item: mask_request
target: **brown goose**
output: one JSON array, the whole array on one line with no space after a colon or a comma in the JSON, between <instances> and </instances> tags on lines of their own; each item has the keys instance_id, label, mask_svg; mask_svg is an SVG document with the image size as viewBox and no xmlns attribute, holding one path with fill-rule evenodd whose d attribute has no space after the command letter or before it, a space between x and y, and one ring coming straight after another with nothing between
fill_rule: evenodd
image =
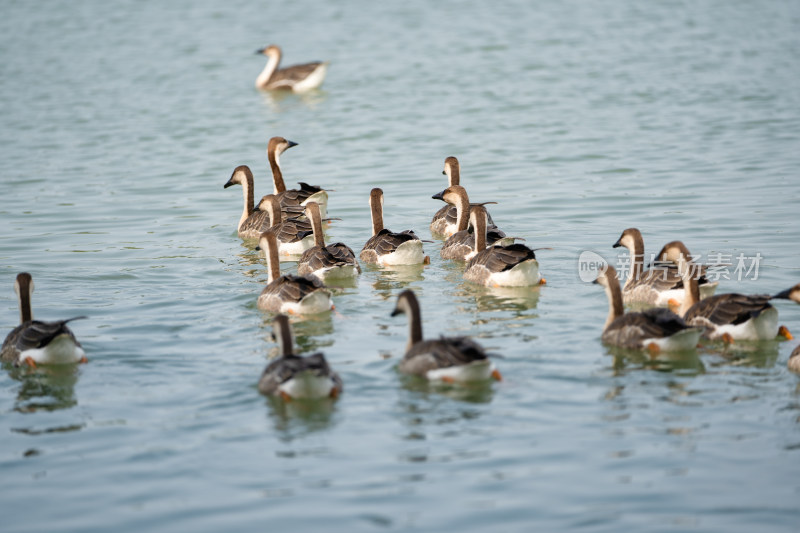
<instances>
[{"instance_id":1,"label":"brown goose","mask_svg":"<svg viewBox=\"0 0 800 533\"><path fill-rule=\"evenodd\" d=\"M336 398L343 391L343 383L338 374L330 368L322 352L303 357L294 353L294 339L288 317L280 313L274 318L273 325L274 335L279 344L280 350L280 356L268 364L259 379L258 388L261 393L270 396L278 396L287 401L294 399L301 399Z\"/></svg>"},{"instance_id":2,"label":"brown goose","mask_svg":"<svg viewBox=\"0 0 800 533\"><path fill-rule=\"evenodd\" d=\"M418 301L413 291L406 289L398 295L396 306L391 315L406 314L409 319L409 338L404 356L398 366L399 371L431 380L437 380L449 383L458 382L483 381L492 378L502 380L501 376L480 344L466 337L443 337L433 340L423 340L421 315Z\"/></svg>"},{"instance_id":3,"label":"brown goose","mask_svg":"<svg viewBox=\"0 0 800 533\"><path fill-rule=\"evenodd\" d=\"M271 229L262 233L258 246L265 251L269 275L268 284L261 293L257 302L258 308L267 311L294 314L315 314L331 310L333 306L330 293L319 279L313 277L280 273L277 238Z\"/></svg>"},{"instance_id":4,"label":"brown goose","mask_svg":"<svg viewBox=\"0 0 800 533\"><path fill-rule=\"evenodd\" d=\"M736 340L762 340L773 339L779 334L788 338L792 338L787 328L778 326L778 311L770 303L771 299L789 297L791 289L775 295L747 295L736 293L720 294L701 300L695 266L691 261L691 255L685 245L680 241L674 241L665 245L663 258L676 263L685 285L689 289L678 312L689 325L705 328L704 335L713 340L720 339L730 343Z\"/></svg>"},{"instance_id":5,"label":"brown goose","mask_svg":"<svg viewBox=\"0 0 800 533\"><path fill-rule=\"evenodd\" d=\"M643 303L662 306L670 304L671 299L673 304L680 304L685 298L685 288L680 275L676 269L666 268L654 268L644 271L644 245L641 232L635 228L625 229L613 247L623 246L629 250L630 256L630 266L629 275L623 288L623 299L625 303ZM703 275L699 280L702 299L711 296L716 289L718 282L711 282Z\"/></svg>"},{"instance_id":6,"label":"brown goose","mask_svg":"<svg viewBox=\"0 0 800 533\"><path fill-rule=\"evenodd\" d=\"M473 233L469 229L469 213L474 206L483 206L483 204L471 204L465 189L458 185L454 185L436 194L431 198L442 200L456 207L457 216L457 231L448 237L440 250L441 258L446 259L467 260L474 255L475 238ZM512 244L515 238L509 238L497 226L487 228L487 245L504 244Z\"/></svg>"},{"instance_id":7,"label":"brown goose","mask_svg":"<svg viewBox=\"0 0 800 533\"><path fill-rule=\"evenodd\" d=\"M313 229L310 221L306 219L292 218L283 219L279 202L275 195L271 194L263 197L259 204L259 210L267 213L272 223L270 227L275 234L279 245L279 256L292 256L299 255L314 245Z\"/></svg>"},{"instance_id":8,"label":"brown goose","mask_svg":"<svg viewBox=\"0 0 800 533\"><path fill-rule=\"evenodd\" d=\"M300 259L297 267L299 274L313 276L322 280L348 278L356 277L361 271L352 249L340 242L325 246L319 207L315 202L309 202L306 206L306 215L311 222L315 241L315 245L304 252Z\"/></svg>"},{"instance_id":9,"label":"brown goose","mask_svg":"<svg viewBox=\"0 0 800 533\"><path fill-rule=\"evenodd\" d=\"M299 181L300 189L293 189L287 190L284 182L280 165L280 155L287 149L297 145L297 143L287 140L282 137L272 137L269 141L267 149L268 161L273 175L274 193L278 198L282 207L304 205L310 201L320 204L320 210L323 217L326 213L328 199L326 191L319 187L307 184Z\"/></svg>"},{"instance_id":10,"label":"brown goose","mask_svg":"<svg viewBox=\"0 0 800 533\"><path fill-rule=\"evenodd\" d=\"M20 324L7 335L0 350L0 361L12 363L16 366L23 364L33 367L42 364L56 364L83 363L87 362L86 354L72 332L66 324L73 320L87 318L82 316L59 321L45 322L33 319L31 302L34 285L31 274L24 272L17 275L15 283L15 291L18 297L20 313Z\"/></svg>"},{"instance_id":11,"label":"brown goose","mask_svg":"<svg viewBox=\"0 0 800 533\"><path fill-rule=\"evenodd\" d=\"M703 329L690 327L680 316L665 308L652 308L639 312L624 313L622 292L616 270L610 265L606 265L594 282L605 288L609 302L609 313L602 334L602 341L609 344L631 349L640 349L645 348L653 352L690 350L695 348Z\"/></svg>"},{"instance_id":12,"label":"brown goose","mask_svg":"<svg viewBox=\"0 0 800 533\"><path fill-rule=\"evenodd\" d=\"M792 352L788 361L787 360L787 365L790 370L797 373L800 373L800 345L798 345Z\"/></svg>"},{"instance_id":13,"label":"brown goose","mask_svg":"<svg viewBox=\"0 0 800 533\"><path fill-rule=\"evenodd\" d=\"M457 209L455 205L446 205L436 212L430 224L430 229L432 233L448 237L458 231L458 220ZM447 175L448 179L448 187L455 185L460 185L460 166L457 158L450 156L445 159L443 174ZM488 223L489 227L496 227L493 221L487 210Z\"/></svg>"},{"instance_id":14,"label":"brown goose","mask_svg":"<svg viewBox=\"0 0 800 533\"><path fill-rule=\"evenodd\" d=\"M253 175L249 167L244 164L235 168L230 178L223 187L226 188L238 184L242 186L244 201L243 211L238 224L237 229L239 237L243 239L258 239L261 233L271 227L269 214L254 207L254 182ZM304 215L302 206L287 206L283 208L284 213L290 216Z\"/></svg>"},{"instance_id":15,"label":"brown goose","mask_svg":"<svg viewBox=\"0 0 800 533\"><path fill-rule=\"evenodd\" d=\"M372 236L366 243L359 254L359 258L366 263L385 265L406 265L423 263L424 257L422 242L410 229L399 233L392 232L383 226L383 204L384 198L383 191L379 188L372 188L369 201L372 223Z\"/></svg>"},{"instance_id":16,"label":"brown goose","mask_svg":"<svg viewBox=\"0 0 800 533\"><path fill-rule=\"evenodd\" d=\"M281 50L277 45L270 45L256 51L256 54L267 56L268 60L264 68L257 78L255 84L256 88L268 90L290 90L296 92L305 92L319 87L323 83L327 70L328 62L314 62L290 66L278 70L282 55Z\"/></svg>"},{"instance_id":17,"label":"brown goose","mask_svg":"<svg viewBox=\"0 0 800 533\"><path fill-rule=\"evenodd\" d=\"M466 280L487 286L496 287L504 286L511 287L539 285L542 281L534 251L522 244L486 246L486 212L482 206L473 206L470 213L470 221L474 231L474 254L468 261L463 275Z\"/></svg>"}]
</instances>

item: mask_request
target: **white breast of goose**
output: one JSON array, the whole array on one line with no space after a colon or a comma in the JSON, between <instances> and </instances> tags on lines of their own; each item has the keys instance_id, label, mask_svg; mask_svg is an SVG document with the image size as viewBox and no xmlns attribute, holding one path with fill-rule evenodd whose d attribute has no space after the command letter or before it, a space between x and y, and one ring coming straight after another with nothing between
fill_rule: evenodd
<instances>
[{"instance_id":1,"label":"white breast of goose","mask_svg":"<svg viewBox=\"0 0 800 533\"><path fill-rule=\"evenodd\" d=\"M80 362L85 362L86 358L85 352L80 345L77 344L73 335L69 333L62 333L53 339L45 346L38 348L33 348L21 351L18 357L19 361L26 361L29 359L37 364L70 364Z\"/></svg>"},{"instance_id":2,"label":"white breast of goose","mask_svg":"<svg viewBox=\"0 0 800 533\"><path fill-rule=\"evenodd\" d=\"M296 373L291 379L286 381L279 386L279 391L293 399L308 399L323 398L332 396L335 384L332 378L326 375L318 375L315 371L306 370Z\"/></svg>"},{"instance_id":3,"label":"white breast of goose","mask_svg":"<svg viewBox=\"0 0 800 533\"><path fill-rule=\"evenodd\" d=\"M778 310L773 307L769 307L756 316L738 324L716 324L704 317L694 317L688 321L690 325L704 327L706 328L706 334L710 339L715 340L730 338L737 340L753 341L774 339L778 334Z\"/></svg>"},{"instance_id":4,"label":"white breast of goose","mask_svg":"<svg viewBox=\"0 0 800 533\"><path fill-rule=\"evenodd\" d=\"M467 383L472 382L487 381L497 376L495 364L487 358L482 360L478 360L465 364L429 370L426 374L427 380L436 381Z\"/></svg>"}]
</instances>

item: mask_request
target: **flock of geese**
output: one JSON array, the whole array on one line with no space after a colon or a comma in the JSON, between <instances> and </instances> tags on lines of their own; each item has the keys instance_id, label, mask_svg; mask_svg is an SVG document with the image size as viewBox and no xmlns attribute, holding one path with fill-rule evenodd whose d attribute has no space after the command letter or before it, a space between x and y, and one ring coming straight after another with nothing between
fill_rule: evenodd
<instances>
[{"instance_id":1,"label":"flock of geese","mask_svg":"<svg viewBox=\"0 0 800 533\"><path fill-rule=\"evenodd\" d=\"M344 243L326 244L323 224L327 221L328 191L301 181L297 189L287 189L280 166L280 155L298 143L274 136L267 145L267 156L273 179L273 192L255 202L253 172L246 166L237 166L223 188L240 185L243 191L243 210L237 226L238 236L265 253L269 280L257 299L258 308L275 314L273 328L280 355L266 366L257 385L260 393L288 400L339 396L343 383L321 353L305 356L294 353L294 338L288 315L304 315L328 312L334 308L332 293L327 284L355 278L362 272L358 261L381 266L428 264L422 241L412 230L393 232L383 225L384 192L374 187L368 196L373 231L358 255ZM673 241L664 246L649 269L645 270L643 237L637 228L628 228L613 246L629 249L632 269L623 287L612 265L601 268L595 282L606 289L610 310L601 337L604 343L654 354L695 349L701 336L728 343L793 337L784 326L778 326L778 311L769 303L774 299L788 299L800 303L800 284L774 295L713 294L718 283L707 280L705 266L695 263L683 242ZM440 251L442 259L464 262L464 280L489 287L533 287L544 284L534 250L510 237L495 225L484 204L470 202L466 189L461 185L459 163L455 157L447 157L442 172L448 177L448 187L431 197L447 203L431 218L430 232L444 241ZM483 346L467 337L446 337L424 340L420 305L412 290L404 290L398 295L392 315L408 315L409 335L405 355L397 366L400 372L439 382L453 383L503 379ZM19 273L14 286L19 300L20 324L9 333L2 346L0 360L16 365L69 364L86 362L86 353L66 324L83 316L54 322L34 321L31 308L33 281L29 273ZM282 52L273 44L256 52L269 58L255 85L258 89L304 91L319 87L325 76L328 63L318 62L278 69ZM791 354L788 367L800 373L800 345ZM280 261L297 261L297 274L281 273ZM653 306L641 311L625 313L625 303Z\"/></svg>"}]
</instances>

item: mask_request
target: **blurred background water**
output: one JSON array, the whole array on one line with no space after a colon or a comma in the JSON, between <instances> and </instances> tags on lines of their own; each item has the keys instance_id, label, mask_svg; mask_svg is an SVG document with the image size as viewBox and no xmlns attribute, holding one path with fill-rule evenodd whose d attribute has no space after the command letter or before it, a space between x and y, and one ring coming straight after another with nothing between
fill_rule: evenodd
<instances>
[{"instance_id":1,"label":"blurred background water","mask_svg":"<svg viewBox=\"0 0 800 533\"><path fill-rule=\"evenodd\" d=\"M660 364L606 348L598 341L608 306L602 290L578 279L577 259L587 249L618 262L613 245L625 227L641 228L648 254L677 237L700 255L761 256L757 278L722 280L718 292L777 292L800 281L798 205L800 194L800 4L792 1L422 2L230 2L5 2L0 25L0 184L0 327L4 335L18 322L13 276L28 270L35 278L34 313L41 320L88 314L73 327L91 359L86 366L30 372L5 367L0 377L0 478L3 531L197 531L286 529L351 531L454 530L716 531L795 530L799 521L800 386L785 364L797 341L761 343L724 352L709 346L694 356ZM306 181L331 189L329 237L359 249L369 236L368 192L375 185L385 189L387 226L428 235L429 218L442 205L429 197L444 188L443 158L454 154L462 163L462 181L475 201L497 201L490 209L498 225L536 247L547 286L520 292L492 292L462 283L460 266L439 259L439 241L425 245L431 265L391 272L366 267L356 285L336 293L337 312L294 324L302 351L323 350L345 381L345 392L336 404L312 407L267 401L254 388L273 345L270 318L254 305L267 276L263 259L236 237L242 191L221 188L239 163L252 166L258 196L271 190L264 149L273 134L300 143L281 158L287 182ZM406 342L406 319L389 317L397 292L412 287L421 298L426 335L471 334L504 358L497 362L506 380L486 387L437 390L403 379L393 370ZM252 85L264 62L252 52L272 42L283 46L285 65L322 59L332 61L323 89L305 96L261 94ZM800 334L800 307L780 301L780 322Z\"/></svg>"}]
</instances>

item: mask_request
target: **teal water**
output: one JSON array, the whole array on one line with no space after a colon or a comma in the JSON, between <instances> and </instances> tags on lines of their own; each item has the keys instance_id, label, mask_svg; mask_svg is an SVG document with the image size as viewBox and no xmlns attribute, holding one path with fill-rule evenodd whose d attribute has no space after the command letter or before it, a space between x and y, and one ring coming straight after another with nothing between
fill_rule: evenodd
<instances>
[{"instance_id":1,"label":"teal water","mask_svg":"<svg viewBox=\"0 0 800 533\"><path fill-rule=\"evenodd\" d=\"M0 24L0 184L0 329L5 335L19 320L12 279L22 270L35 276L34 313L41 320L88 314L73 326L91 360L80 368L0 372L0 476L2 531L334 530L339 531L557 531L794 531L800 521L800 380L785 368L796 341L769 342L725 352L709 346L695 356L659 365L605 348L598 340L608 307L603 291L578 279L578 255L590 249L616 262L614 244L624 227L640 227L649 253L675 237L683 239L695 254L762 255L758 279L722 280L719 292L777 292L800 281L798 205L800 198L800 5L791 1L530 2L257 3L233 2L5 2ZM554 248L538 254L547 286L522 293L493 293L461 282L460 266L439 260L438 241L425 245L432 264L398 273L366 268L356 285L335 295L337 312L294 324L302 351L323 350L345 381L344 395L332 406L281 405L262 398L254 387L272 349L270 317L254 306L267 277L263 260L236 237L242 191L221 188L237 164L254 169L258 195L270 191L264 148L274 134L300 143L281 158L286 177L330 187L330 238L359 249L369 236L368 192L375 185L385 189L387 226L427 235L445 156L456 155L472 199L489 202L495 222L530 245ZM393 369L406 343L406 320L389 316L398 291L411 287L420 295L426 335L470 334L502 357L497 363L506 380L484 388L435 391L404 380ZM272 41L283 46L286 64L322 59L332 61L323 90L304 96L259 94L252 85L264 62L252 52ZM780 322L800 335L800 306L779 302Z\"/></svg>"}]
</instances>

